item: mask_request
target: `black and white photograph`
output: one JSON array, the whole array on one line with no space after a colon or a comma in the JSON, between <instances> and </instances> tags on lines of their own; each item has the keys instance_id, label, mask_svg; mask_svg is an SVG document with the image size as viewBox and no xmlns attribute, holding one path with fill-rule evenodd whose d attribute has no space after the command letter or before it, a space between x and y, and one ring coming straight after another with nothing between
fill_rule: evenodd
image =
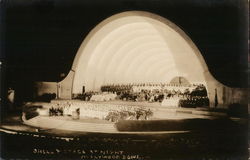
<instances>
[{"instance_id":1,"label":"black and white photograph","mask_svg":"<svg viewBox=\"0 0 250 160\"><path fill-rule=\"evenodd\" d=\"M75 0L0 0L0 88L1 94L0 119L0 159L30 159L95 160L247 160L249 156L248 120L250 116L248 94L248 75L250 63L248 43L249 15L248 0Z\"/></svg>"}]
</instances>

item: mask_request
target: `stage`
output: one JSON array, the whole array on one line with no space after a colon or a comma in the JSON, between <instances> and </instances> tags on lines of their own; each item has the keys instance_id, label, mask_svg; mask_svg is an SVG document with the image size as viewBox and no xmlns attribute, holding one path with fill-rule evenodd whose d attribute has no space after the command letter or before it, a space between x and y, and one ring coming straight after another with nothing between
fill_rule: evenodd
<instances>
[{"instance_id":1,"label":"stage","mask_svg":"<svg viewBox=\"0 0 250 160\"><path fill-rule=\"evenodd\" d=\"M76 119L71 115L52 116L46 115L39 115L29 119L22 119L23 122L19 121L22 127L13 127L6 125L4 127L10 129L30 130L34 131L47 132L56 132L64 131L72 133L76 132L87 133L91 132L96 133L131 133L129 134L138 133L170 133L171 131L178 132L188 132L189 128L177 129L173 128L174 124L178 125L185 122L183 121L194 120L192 121L201 120L211 120L219 118L223 118L227 117L226 113L220 112L211 112L206 108L189 108L167 107L162 107L160 103L139 102L125 101L113 101L97 102L74 100L54 100L49 103L44 103L37 102L28 104L27 107L31 108L35 106L39 106L36 111L43 110L48 111L52 107L61 107L63 106L68 109L72 108L71 112L80 107L80 115L78 119ZM103 113L107 114L109 110L113 111L116 106L120 110L133 110L136 108L141 107L146 110L148 109L152 110L153 114L148 120L141 119L137 120L120 120L115 122L108 121L103 118ZM138 130L132 127L132 129L128 129L124 128L124 122L126 122L125 127L129 122L129 126L139 125L141 129ZM165 126L160 127L159 128L159 124ZM141 128L143 125L146 129ZM19 117L21 121L21 114ZM118 123L122 121L122 124ZM172 123L173 125L168 125Z\"/></svg>"}]
</instances>

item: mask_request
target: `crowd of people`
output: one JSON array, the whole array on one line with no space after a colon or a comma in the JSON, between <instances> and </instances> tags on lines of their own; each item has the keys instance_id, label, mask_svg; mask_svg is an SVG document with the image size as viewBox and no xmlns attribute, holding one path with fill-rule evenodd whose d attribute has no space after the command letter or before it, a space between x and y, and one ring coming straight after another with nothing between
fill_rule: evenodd
<instances>
[{"instance_id":1,"label":"crowd of people","mask_svg":"<svg viewBox=\"0 0 250 160\"><path fill-rule=\"evenodd\" d=\"M178 103L179 103L178 106L183 107L189 108L200 107L204 107L209 106L209 101L208 97L194 97L192 98L180 99Z\"/></svg>"},{"instance_id":2,"label":"crowd of people","mask_svg":"<svg viewBox=\"0 0 250 160\"><path fill-rule=\"evenodd\" d=\"M105 85L101 86L101 91L104 92L129 92L127 91L139 92L143 90L151 90L149 91L158 90L163 90L167 89L168 90L177 89L183 90L187 88L188 88L192 89L201 84L180 85L176 84L158 83L130 83L128 84L115 84Z\"/></svg>"},{"instance_id":3,"label":"crowd of people","mask_svg":"<svg viewBox=\"0 0 250 160\"><path fill-rule=\"evenodd\" d=\"M59 107L57 108L51 107L53 108L49 108L49 116L62 116L65 114L63 113L64 111L63 107Z\"/></svg>"},{"instance_id":4,"label":"crowd of people","mask_svg":"<svg viewBox=\"0 0 250 160\"><path fill-rule=\"evenodd\" d=\"M197 100L197 96L204 97L208 96L207 95L206 89L203 84L194 84L186 86L175 85L169 84L125 84L123 85L106 85L101 87L101 92L87 92L77 97L85 101L104 101L113 100L136 101L161 102L165 99L169 99L179 97L183 99L192 99L195 95Z\"/></svg>"}]
</instances>

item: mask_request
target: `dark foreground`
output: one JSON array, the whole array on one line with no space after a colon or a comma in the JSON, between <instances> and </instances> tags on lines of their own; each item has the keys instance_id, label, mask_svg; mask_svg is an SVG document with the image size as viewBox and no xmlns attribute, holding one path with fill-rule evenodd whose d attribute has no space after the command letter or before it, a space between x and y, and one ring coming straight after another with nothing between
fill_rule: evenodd
<instances>
[{"instance_id":1,"label":"dark foreground","mask_svg":"<svg viewBox=\"0 0 250 160\"><path fill-rule=\"evenodd\" d=\"M205 123L194 123L194 127L190 127L188 132L182 133L160 133L135 134L123 134L77 133L68 133L64 131L56 131L56 133L62 133L60 134L56 134L52 132L11 132L7 133L4 131L1 132L1 157L4 159L16 158L23 159L88 159L92 160L119 159L139 159L166 160L171 159L176 160L183 160L218 159L244 160L248 158L247 121L223 120L215 120L219 123L212 123L212 126ZM186 124L179 123L179 125L184 125ZM199 124L201 129L200 130L198 124Z\"/></svg>"}]
</instances>

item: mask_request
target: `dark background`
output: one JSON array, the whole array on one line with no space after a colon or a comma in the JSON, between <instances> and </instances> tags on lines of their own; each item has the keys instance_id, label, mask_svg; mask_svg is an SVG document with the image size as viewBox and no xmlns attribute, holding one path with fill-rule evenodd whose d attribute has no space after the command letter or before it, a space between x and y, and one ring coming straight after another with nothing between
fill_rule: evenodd
<instances>
[{"instance_id":1,"label":"dark background","mask_svg":"<svg viewBox=\"0 0 250 160\"><path fill-rule=\"evenodd\" d=\"M76 0L72 1L68 0L1 0L1 37L1 80L2 89L11 87L17 90L22 90L22 94L19 94L19 98L26 98L32 88L33 81L60 81L62 78L61 73L67 74L70 69L77 51L82 42L88 33L99 23L103 20L117 13L125 11L135 10L148 11L163 16L177 25L190 37L200 50L207 64L210 71L215 78L222 83L231 87L247 87L248 26L248 4L246 0L206 0L202 1L198 0L107 0Z\"/></svg>"}]
</instances>

